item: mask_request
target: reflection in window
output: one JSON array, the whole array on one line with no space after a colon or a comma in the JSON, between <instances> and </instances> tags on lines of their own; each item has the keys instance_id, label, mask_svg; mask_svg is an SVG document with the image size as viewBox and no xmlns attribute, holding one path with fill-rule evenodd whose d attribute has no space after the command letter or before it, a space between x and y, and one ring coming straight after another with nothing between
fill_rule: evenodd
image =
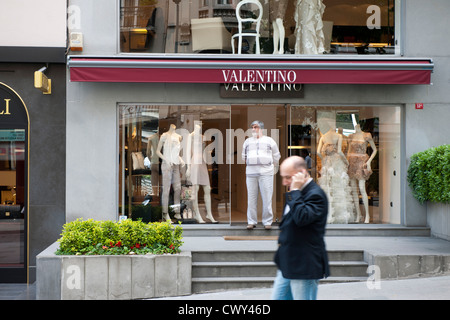
<instances>
[{"instance_id":1,"label":"reflection in window","mask_svg":"<svg viewBox=\"0 0 450 320\"><path fill-rule=\"evenodd\" d=\"M398 25L399 0L383 0L368 2L364 0L260 0L263 10L259 28L260 54L271 54L275 53L296 54L394 54L396 50L396 34L399 34ZM258 5L247 2L237 14L235 10L240 0L201 0L193 1L171 0L121 0L120 25L120 52L159 53L207 53L232 54L232 40L237 48L240 40L243 54L254 54L256 50L255 37L231 37L239 32L238 15L244 18L256 18L259 14ZM241 25L243 32L255 33L255 26L243 21Z\"/></svg>"}]
</instances>

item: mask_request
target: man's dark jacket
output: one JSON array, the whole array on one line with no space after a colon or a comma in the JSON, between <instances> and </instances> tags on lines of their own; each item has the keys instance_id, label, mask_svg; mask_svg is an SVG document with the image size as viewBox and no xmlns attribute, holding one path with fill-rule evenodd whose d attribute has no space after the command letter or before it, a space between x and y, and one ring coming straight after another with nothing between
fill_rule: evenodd
<instances>
[{"instance_id":1,"label":"man's dark jacket","mask_svg":"<svg viewBox=\"0 0 450 320\"><path fill-rule=\"evenodd\" d=\"M325 193L313 180L301 191L297 189L286 194L286 205L289 205L290 211L283 218L280 224L280 234L278 242L279 246L274 259L278 268L286 279L321 279L329 276L329 269L328 258L324 239L328 210L328 201Z\"/></svg>"}]
</instances>

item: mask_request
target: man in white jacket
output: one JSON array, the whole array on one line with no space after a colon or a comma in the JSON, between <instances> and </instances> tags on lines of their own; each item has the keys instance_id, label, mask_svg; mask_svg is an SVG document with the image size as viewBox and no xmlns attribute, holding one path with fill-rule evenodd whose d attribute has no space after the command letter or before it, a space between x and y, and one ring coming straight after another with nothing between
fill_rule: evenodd
<instances>
[{"instance_id":1,"label":"man in white jacket","mask_svg":"<svg viewBox=\"0 0 450 320\"><path fill-rule=\"evenodd\" d=\"M273 219L272 203L273 185L275 170L278 166L279 160L281 156L277 144L272 138L263 135L264 123L257 120L252 122L251 126L252 130L252 136L244 141L242 152L242 158L246 164L246 180L248 196L248 203L247 212L248 224L247 229L250 230L254 229L257 223L257 209L258 187L261 194L263 204L262 215L262 222L266 230L270 230Z\"/></svg>"}]
</instances>

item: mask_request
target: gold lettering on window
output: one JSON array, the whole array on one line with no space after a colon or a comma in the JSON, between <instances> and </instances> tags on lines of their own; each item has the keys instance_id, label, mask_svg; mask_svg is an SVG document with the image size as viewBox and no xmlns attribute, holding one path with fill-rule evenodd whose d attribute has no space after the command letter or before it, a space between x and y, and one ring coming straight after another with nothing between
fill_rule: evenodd
<instances>
[{"instance_id":1,"label":"gold lettering on window","mask_svg":"<svg viewBox=\"0 0 450 320\"><path fill-rule=\"evenodd\" d=\"M0 115L11 115L10 111L9 102L12 99L4 99L5 103L5 106L0 113Z\"/></svg>"}]
</instances>

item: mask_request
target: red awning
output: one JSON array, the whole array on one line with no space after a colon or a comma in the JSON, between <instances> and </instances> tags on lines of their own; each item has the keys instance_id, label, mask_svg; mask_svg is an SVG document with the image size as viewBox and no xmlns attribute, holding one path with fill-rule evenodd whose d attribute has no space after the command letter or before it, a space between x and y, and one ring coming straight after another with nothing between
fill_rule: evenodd
<instances>
[{"instance_id":1,"label":"red awning","mask_svg":"<svg viewBox=\"0 0 450 320\"><path fill-rule=\"evenodd\" d=\"M432 60L427 58L420 59L392 58L379 57L373 58L353 58L341 57L333 58L325 57L297 59L288 58L266 59L260 57L227 59L196 57L185 58L181 57L116 57L106 58L71 56L68 62L70 70L70 80L77 82L121 82L198 83L289 83L312 84L430 84L434 65Z\"/></svg>"}]
</instances>

